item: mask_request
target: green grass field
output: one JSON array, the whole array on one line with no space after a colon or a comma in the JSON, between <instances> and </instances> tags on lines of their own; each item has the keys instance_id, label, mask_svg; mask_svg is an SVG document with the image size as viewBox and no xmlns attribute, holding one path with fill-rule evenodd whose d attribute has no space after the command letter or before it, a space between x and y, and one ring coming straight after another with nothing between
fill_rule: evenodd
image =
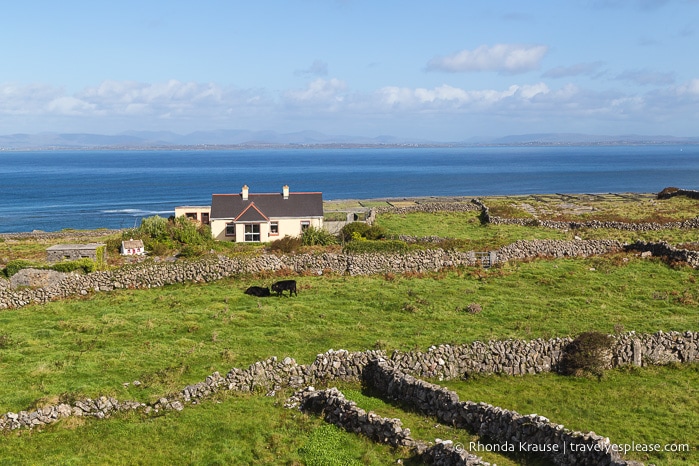
<instances>
[{"instance_id":1,"label":"green grass field","mask_svg":"<svg viewBox=\"0 0 699 466\"><path fill-rule=\"evenodd\" d=\"M16 411L84 396L111 395L121 399L148 401L202 380L213 371L223 372L272 356L292 356L300 363L311 363L318 353L333 349L363 350L370 348L422 350L433 344L508 338L530 338L572 335L588 330L611 332L616 328L648 332L697 328L699 293L695 285L698 272L688 268L674 269L659 261L630 258L626 261L599 258L522 262L484 272L476 269L407 277L299 277L299 298L254 298L241 293L248 285L264 283L270 279L243 277L206 285L178 285L152 290L123 291L97 294L85 300L69 300L0 313L2 348L0 352L0 412ZM185 413L168 413L162 421L130 418L110 421L84 421L77 431L115 429L132 433L181 418L183 431L195 429L198 407L188 407ZM351 439L348 455L379 455L371 464L379 464L393 453L383 447L365 445L362 440ZM233 396L233 401L226 397L221 403L243 403L231 411L259 410L268 398ZM635 435L633 428L646 429L639 420L599 432L610 437ZM5 439L4 448L22 450L35 441L44 442L42 434L24 434L20 440ZM587 392L598 383L584 378L577 383L577 395L593 406L598 396ZM533 402L525 408L566 424L568 419L557 419L548 404ZM647 412L646 423L655 423L658 397L648 398L640 409ZM519 410L515 391L509 399L478 399ZM293 441L300 446L318 425L307 419L307 430ZM75 435L76 443L81 435L55 427L49 438ZM484 310L475 316L463 310L471 302L479 303ZM267 419L253 436L263 434L278 420ZM691 386L695 371L676 371ZM293 462L299 451L288 451L284 460ZM671 399L661 401L665 409L676 410ZM566 378L554 377L551 386L568 382ZM135 380L143 382L141 388L123 384ZM571 427L587 430L584 415L579 425ZM239 445L226 455L241 454Z\"/></svg>"},{"instance_id":2,"label":"green grass field","mask_svg":"<svg viewBox=\"0 0 699 466\"><path fill-rule=\"evenodd\" d=\"M699 271L633 255L620 254L604 257L513 262L486 270L470 268L426 274L355 277L332 275L295 277L300 285L298 298L255 298L242 293L249 285L268 285L276 278L243 276L208 284L186 284L148 290L123 290L0 312L0 413L27 410L65 400L108 395L124 400L150 401L202 380L214 371L225 372L273 356L295 358L298 363L311 363L317 354L332 348L359 351L374 349L424 350L433 344L460 344L478 340L567 336L590 330L650 332L696 330L699 319ZM276 395L223 393L183 411L154 416L136 414L118 415L108 420L70 418L39 431L7 432L0 440L0 464L393 464L399 459L414 465L407 452L379 445L324 424L323 420L281 407L290 390L281 390ZM594 431L618 443L690 444L692 451L629 455L633 459L665 465L699 465L699 366L618 369L607 372L601 380L545 374L519 377L487 376L442 382L465 400L486 402L526 414L537 413L574 430ZM628 233L594 230L573 233L535 228L480 225L476 213L381 215L378 222L391 234L430 235L465 239L476 250L494 249L520 239L572 239L572 235L609 237ZM478 438L363 394L359 385L344 383L339 387L359 405L387 417L400 417L416 438L431 442L438 437L466 444ZM40 256L44 243L0 241L1 260ZM483 458L500 465L545 464L533 458L509 457L488 453ZM697 242L696 231L664 231L652 233L677 242ZM678 203L665 217L688 216L695 204ZM548 202L531 206L539 210L561 199L540 197ZM483 307L477 315L465 310L473 302ZM516 199L514 205L536 201Z\"/></svg>"}]
</instances>

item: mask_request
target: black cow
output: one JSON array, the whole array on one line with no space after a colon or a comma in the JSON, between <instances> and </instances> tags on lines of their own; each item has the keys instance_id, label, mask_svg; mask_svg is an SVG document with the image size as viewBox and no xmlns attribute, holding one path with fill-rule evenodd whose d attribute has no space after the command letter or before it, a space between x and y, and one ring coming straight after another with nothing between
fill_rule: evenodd
<instances>
[{"instance_id":1,"label":"black cow","mask_svg":"<svg viewBox=\"0 0 699 466\"><path fill-rule=\"evenodd\" d=\"M267 287L251 286L245 290L245 294L247 294L253 296L262 297L266 297L271 296L271 294L269 288Z\"/></svg>"},{"instance_id":2,"label":"black cow","mask_svg":"<svg viewBox=\"0 0 699 466\"><path fill-rule=\"evenodd\" d=\"M271 290L277 293L277 296L282 296L284 291L289 290L289 296L290 298L293 292L297 297L297 288L295 280L284 280L282 281L278 281L271 285Z\"/></svg>"}]
</instances>

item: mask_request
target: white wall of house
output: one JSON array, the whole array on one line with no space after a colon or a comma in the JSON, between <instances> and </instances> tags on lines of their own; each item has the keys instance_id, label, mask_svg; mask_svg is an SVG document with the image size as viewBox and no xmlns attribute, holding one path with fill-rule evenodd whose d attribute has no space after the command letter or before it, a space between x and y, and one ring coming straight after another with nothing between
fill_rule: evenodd
<instances>
[{"instance_id":1,"label":"white wall of house","mask_svg":"<svg viewBox=\"0 0 699 466\"><path fill-rule=\"evenodd\" d=\"M185 216L200 223L208 223L210 214L211 208L210 206L176 206L175 209L175 217Z\"/></svg>"},{"instance_id":2,"label":"white wall of house","mask_svg":"<svg viewBox=\"0 0 699 466\"><path fill-rule=\"evenodd\" d=\"M303 223L308 221L308 225L317 228L323 228L323 218L284 218L282 219L270 219L270 222L258 223L259 227L259 242L269 242L288 236L301 236ZM235 224L235 237L226 235L226 225L234 221L230 219L215 219L211 221L211 227L212 237L217 240L226 241L246 242L245 224ZM271 224L276 222L278 226L278 234L271 233ZM250 235L246 237L249 239Z\"/></svg>"}]
</instances>

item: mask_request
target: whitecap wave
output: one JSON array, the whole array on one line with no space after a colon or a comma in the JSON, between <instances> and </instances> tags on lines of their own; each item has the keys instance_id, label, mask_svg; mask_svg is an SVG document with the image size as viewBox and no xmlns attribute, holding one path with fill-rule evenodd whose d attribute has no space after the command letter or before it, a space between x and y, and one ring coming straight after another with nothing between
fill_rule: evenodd
<instances>
[{"instance_id":1,"label":"whitecap wave","mask_svg":"<svg viewBox=\"0 0 699 466\"><path fill-rule=\"evenodd\" d=\"M112 209L108 210L102 210L101 213L106 214L114 214L136 216L141 216L160 215L165 214L170 215L174 215L174 210L154 210L132 209Z\"/></svg>"}]
</instances>

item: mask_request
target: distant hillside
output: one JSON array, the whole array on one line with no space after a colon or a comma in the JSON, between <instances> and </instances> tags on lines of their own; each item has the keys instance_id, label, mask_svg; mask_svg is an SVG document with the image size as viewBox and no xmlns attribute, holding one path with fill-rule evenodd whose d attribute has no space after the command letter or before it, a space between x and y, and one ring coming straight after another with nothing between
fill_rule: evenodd
<instances>
[{"instance_id":1,"label":"distant hillside","mask_svg":"<svg viewBox=\"0 0 699 466\"><path fill-rule=\"evenodd\" d=\"M395 137L389 135L370 138L342 135L329 135L313 131L305 131L289 133L280 133L272 131L226 130L213 130L211 131L199 131L183 135L167 131L130 131L115 135L106 135L83 133L57 133L15 134L0 136L0 150L99 149L144 149L151 148L225 146L287 146L310 145L322 146L345 145L382 145L394 146L417 145L461 146L482 145L516 145L631 144L699 144L699 137L648 136L636 135L605 136L568 133L552 133L513 135L496 138L476 138L448 143Z\"/></svg>"},{"instance_id":2,"label":"distant hillside","mask_svg":"<svg viewBox=\"0 0 699 466\"><path fill-rule=\"evenodd\" d=\"M370 138L336 135L328 135L312 131L289 133L279 133L271 131L223 130L199 131L184 135L171 132L130 131L115 135L104 135L84 133L56 133L16 134L0 136L0 149L9 150L76 149L144 148L186 146L273 145L357 144L400 144L404 142L392 136L383 136ZM411 141L421 143L430 141Z\"/></svg>"},{"instance_id":3,"label":"distant hillside","mask_svg":"<svg viewBox=\"0 0 699 466\"><path fill-rule=\"evenodd\" d=\"M574 133L542 133L538 134L511 135L498 138L481 140L480 143L489 144L512 145L565 145L582 144L586 145L603 144L669 144L682 143L695 144L699 143L699 137L684 137L641 135L619 135L613 136L593 135Z\"/></svg>"}]
</instances>

